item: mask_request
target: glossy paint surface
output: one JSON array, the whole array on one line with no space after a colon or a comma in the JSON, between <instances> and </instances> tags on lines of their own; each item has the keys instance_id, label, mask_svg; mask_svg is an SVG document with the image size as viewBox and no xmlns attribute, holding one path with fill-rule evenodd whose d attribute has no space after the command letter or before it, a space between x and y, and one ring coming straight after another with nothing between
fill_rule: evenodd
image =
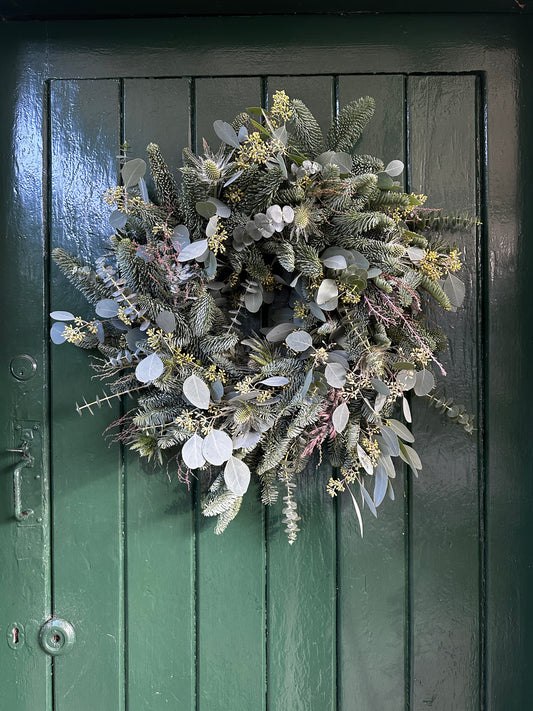
<instances>
[{"instance_id":1,"label":"glossy paint surface","mask_svg":"<svg viewBox=\"0 0 533 711\"><path fill-rule=\"evenodd\" d=\"M292 13L319 14L344 13L391 13L400 12L443 13L490 12L519 14L531 12L531 3L527 0L471 0L460 2L456 0L449 0L445 3L429 3L424 0L409 0L400 6L396 0L353 0L349 2L339 0L326 6L316 0L296 0L286 3L274 0L263 6L246 6L233 0L223 3L206 0L200 3L185 2L177 3L166 0L155 0L148 5L134 0L116 0L112 3L107 3L102 0L82 1L74 5L66 0L48 0L45 4L39 0L0 0L0 14L9 19L21 20L32 19L55 19L177 16L184 15L263 15Z\"/></svg>"},{"instance_id":2,"label":"glossy paint surface","mask_svg":"<svg viewBox=\"0 0 533 711\"><path fill-rule=\"evenodd\" d=\"M8 337L0 341L3 449L13 447L16 418L43 424L44 521L23 530L12 517L12 455L2 454L0 558L5 583L0 592L0 674L4 704L15 711L151 709L341 711L456 710L522 711L530 706L527 667L533 656L529 599L531 584L528 519L532 497L529 398L531 387L528 272L532 263L526 168L532 159L529 18L295 18L290 17L67 24L0 26L5 68L5 99L0 108L2 291ZM447 318L451 344L448 388L475 411L479 430L471 439L431 412L418 409L414 425L425 467L417 481L397 476L396 495L376 522L367 515L365 540L360 540L349 500L333 506L323 491L330 471L311 468L299 488L304 527L294 547L287 546L276 508L265 513L254 495L223 537L213 537L211 523L198 515L198 491L188 492L171 471L154 471L114 445L109 448L100 434L119 412L101 411L94 418L74 416L74 401L94 392L85 353L66 346L47 349L49 307L88 311L81 298L48 263L49 247L61 245L87 259L100 255L108 233L100 194L117 180L117 148L126 138L137 156L149 140L158 141L176 170L181 147L210 133L213 118L229 120L242 105L255 104L282 87L310 104L325 124L336 107L361 94L374 94L379 107L360 149L408 162L407 189L429 192L431 202L479 213L484 225L475 233L457 236L467 261L468 300L464 310ZM77 636L72 650L52 663L37 644L38 628L52 614L73 623ZM8 368L12 357L29 354L37 361L36 375L26 382L16 379Z\"/></svg>"}]
</instances>

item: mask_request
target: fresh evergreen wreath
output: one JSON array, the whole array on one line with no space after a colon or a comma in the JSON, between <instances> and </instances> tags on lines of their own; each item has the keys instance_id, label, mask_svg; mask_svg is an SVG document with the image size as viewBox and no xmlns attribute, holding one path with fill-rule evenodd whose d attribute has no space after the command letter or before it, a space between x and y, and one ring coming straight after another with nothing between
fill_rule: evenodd
<instances>
[{"instance_id":1,"label":"fresh evergreen wreath","mask_svg":"<svg viewBox=\"0 0 533 711\"><path fill-rule=\"evenodd\" d=\"M424 303L429 296L445 311L460 306L465 288L455 274L461 267L457 246L444 243L438 233L445 227L460 227L461 219L443 217L440 210L424 208L425 196L404 193L396 179L404 169L396 159L385 166L379 158L354 153L354 146L374 111L374 100L368 97L351 102L341 111L326 136L304 103L277 91L270 110L250 108L231 124L215 120L214 129L223 144L215 154L204 141L203 156L185 149L180 186L169 171L156 144L147 147L156 196L149 196L144 178L147 167L143 159L123 160L122 185L106 192L106 203L112 205L110 251L91 268L58 248L52 256L67 277L95 307L96 319L87 321L63 311L52 312L51 340L99 350L101 356L92 367L110 382L108 394L77 406L78 412L133 392L136 402L121 422L119 439L148 459L175 461L179 477L189 484L194 476L210 485L203 501L203 514L218 517L217 534L236 516L253 474L261 481L263 503L272 505L282 491L288 541L293 544L298 530L297 481L315 451L339 468L337 477L323 482L331 496L349 490L362 531L361 502L375 514L386 494L394 499L395 457L405 461L415 475L422 466L411 431L394 415L400 410L408 424L411 420L407 393L427 398L471 432L472 420L463 410L433 395L436 374L446 374L437 357L447 344L444 331L425 320Z\"/></svg>"}]
</instances>

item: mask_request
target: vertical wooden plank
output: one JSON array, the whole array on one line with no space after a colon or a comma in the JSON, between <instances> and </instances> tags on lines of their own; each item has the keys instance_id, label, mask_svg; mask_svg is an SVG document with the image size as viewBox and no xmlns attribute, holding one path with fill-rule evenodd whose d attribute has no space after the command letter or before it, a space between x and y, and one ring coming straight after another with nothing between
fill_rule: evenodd
<instances>
[{"instance_id":1,"label":"vertical wooden plank","mask_svg":"<svg viewBox=\"0 0 533 711\"><path fill-rule=\"evenodd\" d=\"M268 512L268 691L269 709L290 709L294 711L333 711L336 706L336 528L334 504L325 490L331 474L331 468L325 463L318 468L314 460L295 480L297 486L293 494L301 517L299 537L291 547L288 542L281 510L285 493L280 483L280 498ZM281 88L292 98L300 98L310 108L326 133L331 122L333 103L332 97L333 81L331 77L285 77L273 76L268 79L269 96Z\"/></svg>"},{"instance_id":2,"label":"vertical wooden plank","mask_svg":"<svg viewBox=\"0 0 533 711\"><path fill-rule=\"evenodd\" d=\"M412 529L414 670L413 708L422 709L429 705L437 711L451 711L459 707L467 711L479 709L479 522L480 516L478 455L475 436L466 435L461 428L424 407L417 406L413 429L424 466L418 480L412 483ZM409 77L408 84L411 190L428 194L428 204L443 207L445 211L466 211L473 217L476 213L476 81L474 76L448 76L444 77ZM467 297L462 308L439 319L449 336L450 352L442 359L449 374L444 385L447 394L476 414L478 365L477 359L478 293L476 278L476 237L473 229L470 233L445 234L446 239L456 240L466 263L459 275L466 283Z\"/></svg>"},{"instance_id":3,"label":"vertical wooden plank","mask_svg":"<svg viewBox=\"0 0 533 711\"><path fill-rule=\"evenodd\" d=\"M129 711L165 708L193 709L195 704L195 679L194 538L194 510L192 493L179 481L175 470L156 469L142 462L137 454L127 451L126 456L126 612L128 636L127 675ZM174 174L178 177L182 148L189 144L189 81L185 79L133 79L124 81L124 134L129 147L129 157L146 157L144 151L149 142L157 143Z\"/></svg>"},{"instance_id":4,"label":"vertical wooden plank","mask_svg":"<svg viewBox=\"0 0 533 711\"><path fill-rule=\"evenodd\" d=\"M128 154L129 158L140 157L146 160L146 146L151 142L156 143L160 148L169 168L179 181L180 175L179 169L183 166L182 153L183 148L190 145L190 80L183 78L174 79L158 78L147 79L125 79L124 84L124 137L128 145ZM147 173L147 182L150 190L151 180Z\"/></svg>"},{"instance_id":5,"label":"vertical wooden plank","mask_svg":"<svg viewBox=\"0 0 533 711\"><path fill-rule=\"evenodd\" d=\"M3 33L0 42L4 65L11 68L2 79L3 97L0 109L0 152L3 168L0 172L0 261L2 272L0 290L4 311L5 336L0 343L0 567L2 578L0 586L0 669L2 706L9 709L51 711L51 663L37 645L38 629L51 614L47 434L48 400L45 325L48 321L46 302L46 263L44 259L42 204L43 146L42 124L46 119L46 104L43 100L43 85L38 70L24 72L21 57L21 38L12 30ZM5 451L20 446L22 422L35 436L30 450L36 465L22 470L23 505L35 507L35 513L19 524L14 516L13 471L21 460L20 454ZM31 59L37 66L42 60L43 48L35 48Z\"/></svg>"},{"instance_id":6,"label":"vertical wooden plank","mask_svg":"<svg viewBox=\"0 0 533 711\"><path fill-rule=\"evenodd\" d=\"M123 709L122 469L120 449L116 446L109 447L102 437L103 430L118 414L118 407L77 418L74 408L76 399L95 394L100 384L92 381L88 353L65 344L52 347L51 368L52 406L53 575L54 595L54 615L68 620L75 628L77 640L71 652L55 659L55 711L84 711L90 708ZM110 229L106 223L109 211L101 196L107 188L116 184L119 140L119 82L114 80L90 81L53 81L51 91L51 221L52 247L60 246L83 260L91 261L102 252ZM54 267L51 288L51 308L70 310L84 317L94 317L94 311Z\"/></svg>"},{"instance_id":7,"label":"vertical wooden plank","mask_svg":"<svg viewBox=\"0 0 533 711\"><path fill-rule=\"evenodd\" d=\"M403 491L403 473L398 466L394 485L396 499L393 503L386 497L375 520L367 508L364 512L364 539L361 538L352 502L346 494L339 497L339 598L340 708L344 711L355 709L384 709L398 711L405 708L404 691L404 662L406 607L405 521ZM405 160L404 77L383 75L379 76L347 76L339 78L339 102L341 108L352 100L367 95L372 96L376 103L375 114L356 146L356 152L380 157L385 164L394 159Z\"/></svg>"},{"instance_id":8,"label":"vertical wooden plank","mask_svg":"<svg viewBox=\"0 0 533 711\"><path fill-rule=\"evenodd\" d=\"M198 515L197 587L198 603L198 710L203 711L226 711L230 709L265 709L265 572L264 513L256 488L252 486L245 496L242 507L237 517L221 536L215 536L213 520ZM258 105L261 101L260 79L224 78L219 80L203 79L196 80L196 136L205 136L213 148L217 148L220 141L211 135L213 121L219 119L230 121L245 107Z\"/></svg>"},{"instance_id":9,"label":"vertical wooden plank","mask_svg":"<svg viewBox=\"0 0 533 711\"><path fill-rule=\"evenodd\" d=\"M195 127L197 150L202 153L202 139L205 139L211 148L216 151L221 141L216 135L213 128L213 122L220 119L231 123L237 115L250 106L256 106L261 104L261 93L260 80L253 77L219 77L215 78L204 78L196 80Z\"/></svg>"}]
</instances>

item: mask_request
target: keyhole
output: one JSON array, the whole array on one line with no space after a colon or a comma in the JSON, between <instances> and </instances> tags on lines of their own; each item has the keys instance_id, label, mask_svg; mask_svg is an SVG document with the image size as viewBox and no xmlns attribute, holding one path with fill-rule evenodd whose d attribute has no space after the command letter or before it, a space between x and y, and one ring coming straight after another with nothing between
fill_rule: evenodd
<instances>
[{"instance_id":1,"label":"keyhole","mask_svg":"<svg viewBox=\"0 0 533 711\"><path fill-rule=\"evenodd\" d=\"M55 645L56 643L56 645L60 643L61 639L59 635L56 634L52 636L52 640Z\"/></svg>"},{"instance_id":2,"label":"keyhole","mask_svg":"<svg viewBox=\"0 0 533 711\"><path fill-rule=\"evenodd\" d=\"M19 628L17 627L13 627L12 632L12 643L15 645L19 643Z\"/></svg>"}]
</instances>

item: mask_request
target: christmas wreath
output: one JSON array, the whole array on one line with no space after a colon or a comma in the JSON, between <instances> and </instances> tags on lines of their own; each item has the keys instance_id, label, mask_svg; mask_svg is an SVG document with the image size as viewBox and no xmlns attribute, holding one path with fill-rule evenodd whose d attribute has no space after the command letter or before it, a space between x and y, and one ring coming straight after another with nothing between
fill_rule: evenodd
<instances>
[{"instance_id":1,"label":"christmas wreath","mask_svg":"<svg viewBox=\"0 0 533 711\"><path fill-rule=\"evenodd\" d=\"M263 503L272 505L282 492L288 542L295 542L298 528L297 480L315 451L339 469L336 477L322 483L332 496L349 491L362 530L361 506L366 505L374 515L386 494L394 498L395 459L404 460L416 476L422 466L411 431L395 414L411 422L408 393L427 398L472 432L470 415L433 394L436 374L446 375L437 355L447 344L444 332L423 316L428 298L445 311L460 306L465 288L456 275L461 266L459 249L438 237L443 224L457 226L457 219L443 217L441 211L424 207L425 196L404 193L397 179L404 165L354 153L354 146L374 110L373 98L355 100L342 109L325 137L308 107L278 90L269 110L250 108L231 123L215 121L214 128L223 145L214 153L204 141L202 156L185 149L180 186L169 170L156 144L147 147L155 195L147 193L145 160L123 158L121 186L110 189L104 198L112 207L110 249L91 268L59 248L52 255L63 272L95 307L96 318L87 321L66 311L52 312L51 340L100 351L92 367L109 382L108 394L77 406L78 413L125 394L134 394L134 404L120 422L119 439L142 456L175 463L179 477L189 485L193 477L204 480L203 514L218 517L215 531L220 534L238 512L252 475L260 480Z\"/></svg>"}]
</instances>

